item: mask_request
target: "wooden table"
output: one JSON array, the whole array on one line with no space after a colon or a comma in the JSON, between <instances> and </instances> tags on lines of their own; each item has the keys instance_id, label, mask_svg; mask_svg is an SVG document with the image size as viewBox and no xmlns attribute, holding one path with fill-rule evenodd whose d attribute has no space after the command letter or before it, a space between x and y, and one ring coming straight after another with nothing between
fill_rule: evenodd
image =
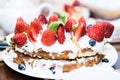
<instances>
[{"instance_id":1,"label":"wooden table","mask_svg":"<svg viewBox=\"0 0 120 80\"><path fill-rule=\"evenodd\" d=\"M113 45L119 54L120 52L120 43L111 43L111 45Z\"/></svg>"},{"instance_id":2,"label":"wooden table","mask_svg":"<svg viewBox=\"0 0 120 80\"><path fill-rule=\"evenodd\" d=\"M43 80L45 79L41 79L39 78L40 79L32 77L24 75L15 71L10 68L2 61L0 61L0 80ZM119 53L120 51L120 43L116 43L112 44L116 49Z\"/></svg>"},{"instance_id":3,"label":"wooden table","mask_svg":"<svg viewBox=\"0 0 120 80\"><path fill-rule=\"evenodd\" d=\"M39 79L41 78L37 79L39 78L35 78L21 74L13 70L7 66L4 62L0 62L0 80L45 80L43 79Z\"/></svg>"}]
</instances>

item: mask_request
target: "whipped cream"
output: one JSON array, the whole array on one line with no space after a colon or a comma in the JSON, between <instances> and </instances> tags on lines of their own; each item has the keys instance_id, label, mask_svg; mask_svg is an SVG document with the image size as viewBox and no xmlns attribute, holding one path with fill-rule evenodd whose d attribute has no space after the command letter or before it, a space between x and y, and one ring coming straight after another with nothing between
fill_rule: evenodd
<instances>
[{"instance_id":1,"label":"whipped cream","mask_svg":"<svg viewBox=\"0 0 120 80\"><path fill-rule=\"evenodd\" d=\"M67 50L71 50L74 52L72 53L77 53L78 49L75 45L70 38L71 38L71 35L68 33L64 34L66 35L66 38L64 44L59 44L59 43L57 40L56 43L51 46L44 46L41 42L41 36L40 34L37 38L37 42L36 43L32 43L28 40L27 39L27 43L22 47L21 48L29 52L34 52L32 51L37 52L38 49L41 48L45 51L48 52L52 53L56 53L60 54L62 51Z\"/></svg>"},{"instance_id":2,"label":"whipped cream","mask_svg":"<svg viewBox=\"0 0 120 80\"><path fill-rule=\"evenodd\" d=\"M24 46L20 47L16 46L15 49L15 50L20 52L23 53L26 51L30 53L32 52L36 52L37 53L39 48L42 48L44 51L52 53L56 53L61 54L62 51L67 50L72 50L73 52L74 53L70 53L68 56L70 57L71 55L71 60L73 56L77 56L75 55L77 54L79 50L77 46L72 42L71 38L71 34L69 33L65 33L66 38L64 44L59 44L59 43L57 40L56 43L51 46L44 46L41 42L41 38L42 34L39 34L37 38L37 42L33 43L28 40L30 39L28 39L26 44ZM104 40L101 42L96 42L96 45L94 46L90 46L89 43L90 38L86 35L82 37L81 37L78 42L78 43L82 49L86 48L90 48L96 52L101 53L102 53L104 49L104 45L105 41ZM7 36L7 41L10 45L10 41L11 37L15 34L9 34L11 35ZM89 53L91 52L84 54L82 55L81 53L81 56L85 56L94 55L97 53Z\"/></svg>"}]
</instances>

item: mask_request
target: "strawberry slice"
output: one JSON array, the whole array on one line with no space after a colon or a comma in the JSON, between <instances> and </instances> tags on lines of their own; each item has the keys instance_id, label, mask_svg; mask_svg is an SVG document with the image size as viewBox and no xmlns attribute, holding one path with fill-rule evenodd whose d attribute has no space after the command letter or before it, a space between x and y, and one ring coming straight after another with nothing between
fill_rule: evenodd
<instances>
[{"instance_id":1,"label":"strawberry slice","mask_svg":"<svg viewBox=\"0 0 120 80\"><path fill-rule=\"evenodd\" d=\"M38 19L35 18L34 21L31 22L30 27L28 31L28 34L27 34L30 41L32 42L36 42L36 38L39 33L41 33L42 27Z\"/></svg>"},{"instance_id":2,"label":"strawberry slice","mask_svg":"<svg viewBox=\"0 0 120 80\"><path fill-rule=\"evenodd\" d=\"M104 36L104 27L100 25L102 24L96 24L98 23L95 24L89 28L87 30L87 35L91 38L99 42L101 42L103 40Z\"/></svg>"},{"instance_id":3,"label":"strawberry slice","mask_svg":"<svg viewBox=\"0 0 120 80\"><path fill-rule=\"evenodd\" d=\"M64 6L64 10L70 15L71 15L76 12L76 11L73 6L66 4Z\"/></svg>"},{"instance_id":4,"label":"strawberry slice","mask_svg":"<svg viewBox=\"0 0 120 80\"><path fill-rule=\"evenodd\" d=\"M41 39L42 44L46 46L50 46L54 44L56 41L56 34L50 29L46 29L48 30L44 31L42 36Z\"/></svg>"},{"instance_id":5,"label":"strawberry slice","mask_svg":"<svg viewBox=\"0 0 120 80\"><path fill-rule=\"evenodd\" d=\"M103 26L104 28L104 37L106 38L110 38L114 30L114 26L108 22L97 22L97 24Z\"/></svg>"},{"instance_id":6,"label":"strawberry slice","mask_svg":"<svg viewBox=\"0 0 120 80\"><path fill-rule=\"evenodd\" d=\"M58 37L58 42L61 44L63 44L65 40L65 35L63 26L59 26L57 33Z\"/></svg>"},{"instance_id":7,"label":"strawberry slice","mask_svg":"<svg viewBox=\"0 0 120 80\"><path fill-rule=\"evenodd\" d=\"M30 28L28 31L28 34L27 35L29 40L34 43L35 41L36 43L36 36L32 31Z\"/></svg>"},{"instance_id":8,"label":"strawberry slice","mask_svg":"<svg viewBox=\"0 0 120 80\"><path fill-rule=\"evenodd\" d=\"M83 25L82 33L81 37L82 36L86 34L86 21L84 17L81 17L79 20L79 24L77 25Z\"/></svg>"},{"instance_id":9,"label":"strawberry slice","mask_svg":"<svg viewBox=\"0 0 120 80\"><path fill-rule=\"evenodd\" d=\"M26 23L21 17L17 19L16 26L14 32L15 34L25 32L27 32L29 28L27 23Z\"/></svg>"},{"instance_id":10,"label":"strawberry slice","mask_svg":"<svg viewBox=\"0 0 120 80\"><path fill-rule=\"evenodd\" d=\"M39 20L41 24L47 24L48 23L46 17L42 12L38 17L38 21Z\"/></svg>"},{"instance_id":11,"label":"strawberry slice","mask_svg":"<svg viewBox=\"0 0 120 80\"><path fill-rule=\"evenodd\" d=\"M86 21L84 17L81 17L79 20L79 25L82 24L83 24L84 27L86 27Z\"/></svg>"},{"instance_id":12,"label":"strawberry slice","mask_svg":"<svg viewBox=\"0 0 120 80\"><path fill-rule=\"evenodd\" d=\"M49 19L48 24L52 23L50 22L58 21L58 17L57 14L54 14L50 16Z\"/></svg>"},{"instance_id":13,"label":"strawberry slice","mask_svg":"<svg viewBox=\"0 0 120 80\"><path fill-rule=\"evenodd\" d=\"M22 33L18 33L14 35L12 39L13 39L14 43L18 46L21 47L27 43L27 38L26 34Z\"/></svg>"},{"instance_id":14,"label":"strawberry slice","mask_svg":"<svg viewBox=\"0 0 120 80\"><path fill-rule=\"evenodd\" d=\"M74 33L73 33L77 41L79 40L83 33L83 30L84 28L82 24L80 25L79 25L75 28Z\"/></svg>"},{"instance_id":15,"label":"strawberry slice","mask_svg":"<svg viewBox=\"0 0 120 80\"><path fill-rule=\"evenodd\" d=\"M77 23L76 22L74 19L70 18L69 18L65 24L64 28L66 31L67 32L71 32L72 30L72 26Z\"/></svg>"},{"instance_id":16,"label":"strawberry slice","mask_svg":"<svg viewBox=\"0 0 120 80\"><path fill-rule=\"evenodd\" d=\"M34 21L31 22L30 27L30 28L33 33L33 34L37 36L37 34L39 34L42 29L42 27L38 19L35 18Z\"/></svg>"}]
</instances>

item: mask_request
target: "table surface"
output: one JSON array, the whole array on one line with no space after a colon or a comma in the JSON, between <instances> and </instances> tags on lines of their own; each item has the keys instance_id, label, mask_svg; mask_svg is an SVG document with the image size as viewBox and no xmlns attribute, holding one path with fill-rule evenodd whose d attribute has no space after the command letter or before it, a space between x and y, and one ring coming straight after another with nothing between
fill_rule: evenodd
<instances>
[{"instance_id":1,"label":"table surface","mask_svg":"<svg viewBox=\"0 0 120 80\"><path fill-rule=\"evenodd\" d=\"M40 79L32 77L24 75L15 71L10 68L2 61L0 61L0 80L43 80L45 79L41 79L39 78ZM120 43L113 43L112 45L115 47L119 54L120 50ZM1 54L1 53L0 52L0 54Z\"/></svg>"}]
</instances>

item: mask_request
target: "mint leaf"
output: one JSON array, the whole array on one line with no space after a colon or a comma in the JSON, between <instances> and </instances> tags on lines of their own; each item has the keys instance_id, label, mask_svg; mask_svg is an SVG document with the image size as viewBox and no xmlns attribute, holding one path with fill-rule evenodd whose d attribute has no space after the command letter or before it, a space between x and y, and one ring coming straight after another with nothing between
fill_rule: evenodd
<instances>
[{"instance_id":1,"label":"mint leaf","mask_svg":"<svg viewBox=\"0 0 120 80\"><path fill-rule=\"evenodd\" d=\"M55 33L56 33L58 28L60 24L64 24L62 22L57 21L50 23L48 26L49 30L50 29Z\"/></svg>"}]
</instances>

